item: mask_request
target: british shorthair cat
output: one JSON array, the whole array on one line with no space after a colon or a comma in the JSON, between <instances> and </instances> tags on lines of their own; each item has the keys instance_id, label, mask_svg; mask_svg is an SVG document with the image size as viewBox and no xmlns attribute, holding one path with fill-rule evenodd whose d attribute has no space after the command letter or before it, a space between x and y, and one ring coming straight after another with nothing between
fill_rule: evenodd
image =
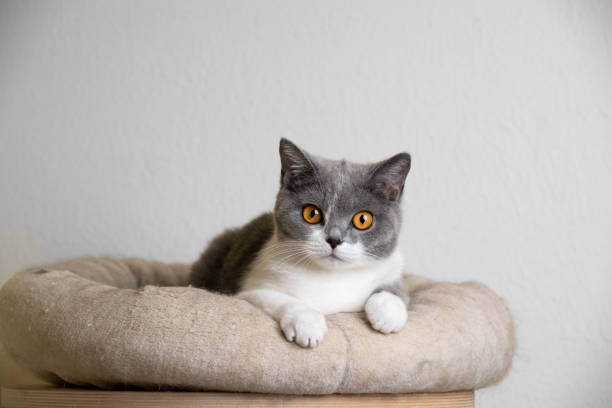
<instances>
[{"instance_id":1,"label":"british shorthair cat","mask_svg":"<svg viewBox=\"0 0 612 408\"><path fill-rule=\"evenodd\" d=\"M371 165L324 159L308 153L286 139L280 139L281 174L274 212L262 214L241 228L231 229L216 237L192 266L191 282L194 286L228 294L235 294L260 308L277 321L286 339L304 347L316 347L322 340L327 330L325 315L340 312L365 311L370 325L381 333L397 332L406 324L408 297L401 284L403 261L397 246L401 223L400 201L411 162L410 154L400 153L386 160Z\"/></svg>"}]
</instances>

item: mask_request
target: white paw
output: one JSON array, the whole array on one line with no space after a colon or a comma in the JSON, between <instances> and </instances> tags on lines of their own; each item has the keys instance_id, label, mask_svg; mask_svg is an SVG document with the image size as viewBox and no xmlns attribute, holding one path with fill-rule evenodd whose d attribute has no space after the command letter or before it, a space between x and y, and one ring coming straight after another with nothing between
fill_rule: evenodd
<instances>
[{"instance_id":1,"label":"white paw","mask_svg":"<svg viewBox=\"0 0 612 408\"><path fill-rule=\"evenodd\" d=\"M299 345L303 347L309 347L314 348L321 342L327 330L327 328L324 315L317 311L302 307L295 307L287 310L283 316L280 323L281 328L287 340L294 341Z\"/></svg>"},{"instance_id":2,"label":"white paw","mask_svg":"<svg viewBox=\"0 0 612 408\"><path fill-rule=\"evenodd\" d=\"M371 295L367 301L365 307L366 316L372 327L379 332L386 333L396 332L402 329L407 320L407 311L405 303L398 297L388 292L383 291Z\"/></svg>"}]
</instances>

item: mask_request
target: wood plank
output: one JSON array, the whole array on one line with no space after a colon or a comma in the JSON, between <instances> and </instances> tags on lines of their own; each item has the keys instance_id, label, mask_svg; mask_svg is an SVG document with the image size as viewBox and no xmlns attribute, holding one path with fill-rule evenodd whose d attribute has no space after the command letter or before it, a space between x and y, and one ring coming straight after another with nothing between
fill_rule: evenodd
<instances>
[{"instance_id":1,"label":"wood plank","mask_svg":"<svg viewBox=\"0 0 612 408\"><path fill-rule=\"evenodd\" d=\"M334 408L352 406L358 407L455 408L474 408L474 391L466 391L443 393L393 394L366 394L356 395L340 394L321 396L298 396L248 393L200 392L187 392L113 391L73 388L35 387L2 387L0 395L0 408L30 408L91 407L104 408L127 407L169 408L224 407L327 407Z\"/></svg>"}]
</instances>

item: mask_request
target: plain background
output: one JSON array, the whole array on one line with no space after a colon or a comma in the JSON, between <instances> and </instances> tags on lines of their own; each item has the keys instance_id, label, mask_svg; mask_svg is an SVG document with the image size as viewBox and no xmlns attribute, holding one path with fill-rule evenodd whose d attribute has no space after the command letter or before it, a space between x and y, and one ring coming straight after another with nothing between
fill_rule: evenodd
<instances>
[{"instance_id":1,"label":"plain background","mask_svg":"<svg viewBox=\"0 0 612 408\"><path fill-rule=\"evenodd\" d=\"M502 384L477 392L477 405L484 407L603 407L612 404L612 42L612 1L483 2L378 1L50 2L1 2L0 12L0 284L20 268L81 255L137 256L167 261L194 261L208 240L228 226L239 225L272 207L279 180L278 140L285 136L318 155L372 162L406 149L413 155L413 167L405 187L402 244L408 271L441 280L481 280L504 298L515 316L518 345L512 372Z\"/></svg>"}]
</instances>

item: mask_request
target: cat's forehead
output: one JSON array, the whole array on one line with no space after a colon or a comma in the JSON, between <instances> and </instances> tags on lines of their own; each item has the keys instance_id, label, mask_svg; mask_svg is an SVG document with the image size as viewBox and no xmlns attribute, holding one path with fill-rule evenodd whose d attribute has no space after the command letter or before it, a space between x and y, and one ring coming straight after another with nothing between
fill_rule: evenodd
<instances>
[{"instance_id":1,"label":"cat's forehead","mask_svg":"<svg viewBox=\"0 0 612 408\"><path fill-rule=\"evenodd\" d=\"M316 163L318 180L321 185L331 192L340 192L352 188L365 185L369 176L369 165L354 163L344 160L333 160L317 158L315 162Z\"/></svg>"},{"instance_id":2,"label":"cat's forehead","mask_svg":"<svg viewBox=\"0 0 612 408\"><path fill-rule=\"evenodd\" d=\"M317 204L325 207L324 210L343 211L343 210L352 211L359 207L376 205L379 200L369 192L366 187L372 169L372 165L355 163L344 160L333 160L317 158L313 161L317 169L316 182L305 193L313 198Z\"/></svg>"}]
</instances>

